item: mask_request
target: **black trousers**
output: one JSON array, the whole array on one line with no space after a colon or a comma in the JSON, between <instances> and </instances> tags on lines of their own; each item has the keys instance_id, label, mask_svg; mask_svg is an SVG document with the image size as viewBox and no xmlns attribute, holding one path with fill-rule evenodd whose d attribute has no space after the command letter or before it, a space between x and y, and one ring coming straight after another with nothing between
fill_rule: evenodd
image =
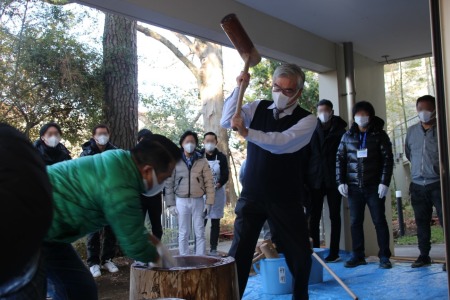
<instances>
[{"instance_id":1,"label":"black trousers","mask_svg":"<svg viewBox=\"0 0 450 300\"><path fill-rule=\"evenodd\" d=\"M435 205L441 227L443 226L440 182L436 182L428 185L420 185L413 183L410 184L411 203L413 207L417 229L418 245L421 255L428 256L431 249L431 223L433 207Z\"/></svg>"},{"instance_id":2,"label":"black trousers","mask_svg":"<svg viewBox=\"0 0 450 300\"><path fill-rule=\"evenodd\" d=\"M311 266L311 250L309 242L309 237L306 219L304 213L302 202L296 200L279 202L278 199L262 199L259 197L255 202L256 196L255 199L243 198L239 199L235 210L237 217L234 226L234 236L233 245L228 254L236 259L240 297L242 298L245 290L252 262L254 252L260 232L265 221L269 220L271 226L274 230L277 236L277 245L279 249L283 249L287 264L294 278L294 299L308 299L308 283Z\"/></svg>"},{"instance_id":3,"label":"black trousers","mask_svg":"<svg viewBox=\"0 0 450 300\"><path fill-rule=\"evenodd\" d=\"M162 207L162 198L161 194L159 194L154 196L150 197L141 196L141 204L143 212L145 218L146 213L148 213L151 225L152 234L161 240L163 233L163 228L161 223Z\"/></svg>"},{"instance_id":4,"label":"black trousers","mask_svg":"<svg viewBox=\"0 0 450 300\"><path fill-rule=\"evenodd\" d=\"M330 189L325 188L319 189L312 189L312 197L309 226L310 230L310 235L313 240L313 245L316 249L320 247L320 222L322 215L324 198L326 195L329 208L329 217L331 222L330 245L330 255L338 255L341 229L341 204L342 196L336 188L328 188Z\"/></svg>"},{"instance_id":5,"label":"black trousers","mask_svg":"<svg viewBox=\"0 0 450 300\"><path fill-rule=\"evenodd\" d=\"M365 258L365 252L364 221L366 205L368 207L374 226L375 226L376 236L379 248L378 257L381 258L391 258L390 243L390 236L385 214L385 202L386 198L380 199L378 193L378 185L360 188L357 186L350 185L348 188L348 199L350 211L351 232L353 256L356 258Z\"/></svg>"},{"instance_id":6,"label":"black trousers","mask_svg":"<svg viewBox=\"0 0 450 300\"><path fill-rule=\"evenodd\" d=\"M108 260L112 259L115 256L117 249L116 245L117 241L115 236L110 226L105 226L102 230L92 233L88 234L87 239L87 262L89 266L104 264Z\"/></svg>"},{"instance_id":7,"label":"black trousers","mask_svg":"<svg viewBox=\"0 0 450 300\"><path fill-rule=\"evenodd\" d=\"M10 283L13 285L18 286L18 284L25 284L19 289L14 291L7 294L2 289L2 285L0 285L0 300L45 300L47 293L47 281L44 263L45 258L44 258L42 253L38 253L32 258L31 262L27 264L22 273L28 272L30 268L35 267L36 269L34 276L26 283L27 278L24 276L18 276L14 278L13 282ZM12 287L11 285L7 286L3 283L3 287L9 289Z\"/></svg>"},{"instance_id":8,"label":"black trousers","mask_svg":"<svg viewBox=\"0 0 450 300\"><path fill-rule=\"evenodd\" d=\"M48 293L51 298L55 300L69 300L73 299L94 300L98 299L96 283L91 274L71 244L67 243L56 243L44 242L43 247L42 246L45 261L44 265L46 270Z\"/></svg>"},{"instance_id":9,"label":"black trousers","mask_svg":"<svg viewBox=\"0 0 450 300\"><path fill-rule=\"evenodd\" d=\"M213 250L217 250L218 243L220 231L220 219L210 219L211 221L210 241L210 249ZM208 219L205 219L204 223L205 227L206 227Z\"/></svg>"}]
</instances>

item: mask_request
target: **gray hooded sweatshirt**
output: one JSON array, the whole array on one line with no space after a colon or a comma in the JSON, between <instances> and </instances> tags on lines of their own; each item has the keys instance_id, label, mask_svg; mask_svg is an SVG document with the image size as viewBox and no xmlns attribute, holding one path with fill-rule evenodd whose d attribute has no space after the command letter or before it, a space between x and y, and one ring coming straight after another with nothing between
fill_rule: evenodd
<instances>
[{"instance_id":1,"label":"gray hooded sweatshirt","mask_svg":"<svg viewBox=\"0 0 450 300\"><path fill-rule=\"evenodd\" d=\"M419 121L419 123L408 128L405 144L405 153L407 158L411 163L411 175L413 184L426 185L440 181L440 176L439 155L437 129L435 125L426 131Z\"/></svg>"}]
</instances>

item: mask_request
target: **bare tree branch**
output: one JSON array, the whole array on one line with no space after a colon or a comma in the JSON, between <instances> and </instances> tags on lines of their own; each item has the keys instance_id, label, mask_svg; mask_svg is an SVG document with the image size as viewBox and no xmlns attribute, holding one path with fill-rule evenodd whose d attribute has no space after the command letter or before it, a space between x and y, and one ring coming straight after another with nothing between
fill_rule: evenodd
<instances>
[{"instance_id":1,"label":"bare tree branch","mask_svg":"<svg viewBox=\"0 0 450 300\"><path fill-rule=\"evenodd\" d=\"M197 122L203 113L202 110L200 110L195 117L192 122L192 126L190 127L194 128L195 123Z\"/></svg>"},{"instance_id":2,"label":"bare tree branch","mask_svg":"<svg viewBox=\"0 0 450 300\"><path fill-rule=\"evenodd\" d=\"M162 36L156 32L150 29L139 24L137 26L137 30L142 33L160 42L164 45L179 59L183 62L188 69L189 69L196 79L198 81L200 80L200 76L198 68L171 42L166 38Z\"/></svg>"},{"instance_id":3,"label":"bare tree branch","mask_svg":"<svg viewBox=\"0 0 450 300\"><path fill-rule=\"evenodd\" d=\"M174 32L175 36L177 36L180 40L182 42L187 46L188 46L192 54L196 54L198 57L198 52L195 47L194 43L190 40L184 35L176 32Z\"/></svg>"}]
</instances>

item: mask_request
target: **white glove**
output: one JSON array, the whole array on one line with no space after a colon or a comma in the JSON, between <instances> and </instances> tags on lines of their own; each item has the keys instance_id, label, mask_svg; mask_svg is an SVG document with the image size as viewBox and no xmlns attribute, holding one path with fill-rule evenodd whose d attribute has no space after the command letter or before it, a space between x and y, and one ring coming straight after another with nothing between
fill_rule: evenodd
<instances>
[{"instance_id":1,"label":"white glove","mask_svg":"<svg viewBox=\"0 0 450 300\"><path fill-rule=\"evenodd\" d=\"M380 199L384 198L387 195L389 187L383 184L379 184L378 192L379 196Z\"/></svg>"},{"instance_id":2,"label":"white glove","mask_svg":"<svg viewBox=\"0 0 450 300\"><path fill-rule=\"evenodd\" d=\"M338 187L338 191L339 191L341 195L347 198L348 196L348 185L346 184L340 184Z\"/></svg>"},{"instance_id":3,"label":"white glove","mask_svg":"<svg viewBox=\"0 0 450 300\"><path fill-rule=\"evenodd\" d=\"M209 215L209 214L211 210L212 205L210 204L206 204L205 207L204 212L205 216Z\"/></svg>"},{"instance_id":4,"label":"white glove","mask_svg":"<svg viewBox=\"0 0 450 300\"><path fill-rule=\"evenodd\" d=\"M177 206L169 206L168 209L169 213L174 216L177 216L178 215L178 211L176 207Z\"/></svg>"}]
</instances>

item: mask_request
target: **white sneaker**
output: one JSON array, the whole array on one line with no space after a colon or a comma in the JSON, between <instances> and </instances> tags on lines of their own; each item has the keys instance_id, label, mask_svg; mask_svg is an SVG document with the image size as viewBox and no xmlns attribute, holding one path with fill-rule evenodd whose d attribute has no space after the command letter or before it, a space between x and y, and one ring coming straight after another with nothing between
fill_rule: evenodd
<instances>
[{"instance_id":1,"label":"white sneaker","mask_svg":"<svg viewBox=\"0 0 450 300\"><path fill-rule=\"evenodd\" d=\"M109 271L110 273L114 273L119 271L119 270L116 265L111 261L113 260L107 260L103 265L103 267Z\"/></svg>"},{"instance_id":2,"label":"white sneaker","mask_svg":"<svg viewBox=\"0 0 450 300\"><path fill-rule=\"evenodd\" d=\"M93 277L96 278L100 276L101 276L100 266L98 265L94 265L90 267L90 271Z\"/></svg>"}]
</instances>

